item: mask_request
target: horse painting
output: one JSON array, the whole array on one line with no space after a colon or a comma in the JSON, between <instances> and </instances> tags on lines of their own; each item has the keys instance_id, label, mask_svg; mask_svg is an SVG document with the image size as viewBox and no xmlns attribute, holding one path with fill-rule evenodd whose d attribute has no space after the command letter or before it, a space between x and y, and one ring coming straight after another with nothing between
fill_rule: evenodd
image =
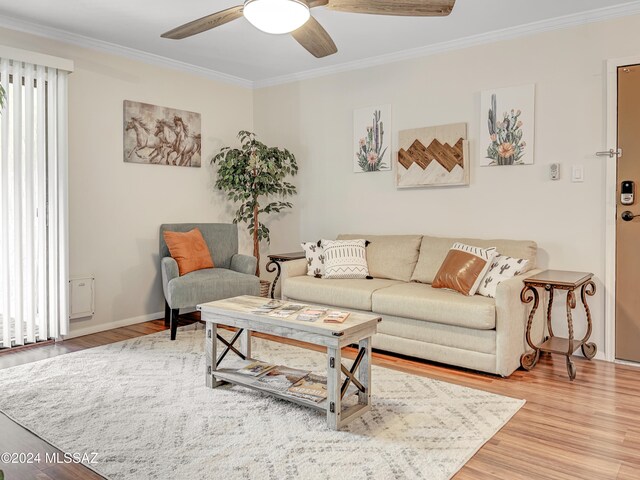
<instances>
[{"instance_id":1,"label":"horse painting","mask_svg":"<svg viewBox=\"0 0 640 480\"><path fill-rule=\"evenodd\" d=\"M129 151L127 158L130 159L132 154L136 154L138 158L142 159L146 157L140 156L140 151L146 148L154 150L160 146L160 140L155 136L151 135L149 127L144 124L139 117L132 117L129 122L126 123L125 131L134 130L136 138L136 146Z\"/></svg>"},{"instance_id":2,"label":"horse painting","mask_svg":"<svg viewBox=\"0 0 640 480\"><path fill-rule=\"evenodd\" d=\"M169 157L173 153L173 149L176 139L176 134L173 129L173 124L166 120L162 119L156 121L156 129L154 134L162 141L162 149L157 153L160 157L160 163L168 165L176 165L176 163L171 163Z\"/></svg>"},{"instance_id":3,"label":"horse painting","mask_svg":"<svg viewBox=\"0 0 640 480\"><path fill-rule=\"evenodd\" d=\"M131 101L124 101L124 162L196 167L201 167L201 149L200 114Z\"/></svg>"},{"instance_id":4,"label":"horse painting","mask_svg":"<svg viewBox=\"0 0 640 480\"><path fill-rule=\"evenodd\" d=\"M180 116L174 116L174 131L176 135L176 139L174 143L174 151L177 155L176 159L181 166L191 166L193 155L200 154L201 146L201 138L200 134L190 136L188 127Z\"/></svg>"}]
</instances>

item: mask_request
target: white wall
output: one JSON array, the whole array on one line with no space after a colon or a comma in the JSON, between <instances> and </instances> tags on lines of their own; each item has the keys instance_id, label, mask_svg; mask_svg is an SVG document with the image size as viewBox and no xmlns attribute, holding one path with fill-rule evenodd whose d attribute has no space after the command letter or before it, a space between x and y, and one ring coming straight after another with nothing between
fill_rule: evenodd
<instances>
[{"instance_id":1,"label":"white wall","mask_svg":"<svg viewBox=\"0 0 640 480\"><path fill-rule=\"evenodd\" d=\"M162 222L199 221L229 221L233 210L213 188L213 173L207 162L221 146L234 143L238 129L255 129L263 142L289 148L296 154L302 169L295 181L300 190L294 211L268 220L273 242L262 253L299 250L299 241L334 236L341 232L388 233L416 233L534 239L540 245L540 266L595 272L600 292L592 302L595 323L594 340L604 348L604 309L602 292L604 275L604 159L594 157L593 152L611 147L605 144L605 59L638 55L638 47L627 38L640 27L640 16L599 23L263 89L250 90L1 28L1 44L73 59L77 70L70 76L70 275L96 275L96 314L93 318L71 322L74 335L157 316L163 305L158 273L157 228ZM394 142L401 129L467 121L472 145L473 162L470 187L439 189L396 190L392 173L352 174L352 112L356 107L392 103ZM128 99L202 112L203 167L199 169L126 164L122 160L122 101ZM478 168L477 141L480 135L479 92L485 89L531 83L537 83L536 165L510 168ZM576 185L569 181L570 165L584 165L586 182ZM548 164L561 162L563 179L556 183L547 179ZM241 251L248 253L252 248L244 231L241 235ZM562 309L559 305L555 320L561 333Z\"/></svg>"},{"instance_id":2,"label":"white wall","mask_svg":"<svg viewBox=\"0 0 640 480\"><path fill-rule=\"evenodd\" d=\"M640 16L552 32L386 65L257 90L254 102L254 127L264 140L291 148L301 163L299 207L293 215L299 218L299 231L283 230L272 247L281 250L299 249L298 242L333 237L340 233L422 233L435 235L536 240L540 246L539 263L542 267L595 272L600 293L591 301L594 320L593 339L604 349L604 251L605 159L594 157L594 152L612 147L605 145L605 60L639 53L637 42L630 41L629 33L640 30ZM352 174L352 116L354 108L392 103L394 143L398 130L458 122L468 122L472 156L471 186L459 188L396 190L393 172ZM484 89L536 83L536 157L534 166L482 168L478 166L478 140L480 133L479 93ZM555 317L557 333L565 332L564 301L560 298ZM571 165L584 165L585 183L570 183ZM554 182L548 179L548 167L554 161L562 164L562 180ZM577 311L577 335L583 332L584 313Z\"/></svg>"},{"instance_id":3,"label":"white wall","mask_svg":"<svg viewBox=\"0 0 640 480\"><path fill-rule=\"evenodd\" d=\"M252 128L252 91L199 77L0 28L0 44L72 59L76 69L69 79L69 192L70 276L96 275L95 317L71 322L71 336L156 317L164 306L158 266L158 228L161 223L230 221L232 213L213 187L213 171L208 162L222 145L233 144L238 130ZM202 168L186 168L124 163L122 151L123 103L125 99L199 112L202 116ZM242 250L249 253L248 238L242 236Z\"/></svg>"}]
</instances>

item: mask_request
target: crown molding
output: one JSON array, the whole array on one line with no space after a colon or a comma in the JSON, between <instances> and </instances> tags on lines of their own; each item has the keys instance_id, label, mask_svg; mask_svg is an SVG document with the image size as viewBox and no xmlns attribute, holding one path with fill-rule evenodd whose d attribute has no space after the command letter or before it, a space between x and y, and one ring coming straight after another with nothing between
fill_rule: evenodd
<instances>
[{"instance_id":1,"label":"crown molding","mask_svg":"<svg viewBox=\"0 0 640 480\"><path fill-rule=\"evenodd\" d=\"M521 37L634 15L640 14L640 0L636 0L620 5L592 10L466 37L454 40L339 64L280 76L271 77L254 81L135 49L14 18L0 15L0 27L11 29L135 60L148 64L185 72L222 82L250 89L265 88L349 71L363 69L447 52Z\"/></svg>"},{"instance_id":2,"label":"crown molding","mask_svg":"<svg viewBox=\"0 0 640 480\"><path fill-rule=\"evenodd\" d=\"M110 54L117 55L152 65L185 72L222 82L250 89L254 86L251 80L246 79L187 63L150 53L100 40L69 32L56 28L45 26L6 16L0 16L0 27L6 28L43 37Z\"/></svg>"},{"instance_id":3,"label":"crown molding","mask_svg":"<svg viewBox=\"0 0 640 480\"><path fill-rule=\"evenodd\" d=\"M621 5L592 10L508 28L425 46L326 67L253 81L254 89L270 87L334 74L388 64L447 52L551 31L565 29L582 25L609 20L632 15L640 14L640 1L634 1Z\"/></svg>"}]
</instances>

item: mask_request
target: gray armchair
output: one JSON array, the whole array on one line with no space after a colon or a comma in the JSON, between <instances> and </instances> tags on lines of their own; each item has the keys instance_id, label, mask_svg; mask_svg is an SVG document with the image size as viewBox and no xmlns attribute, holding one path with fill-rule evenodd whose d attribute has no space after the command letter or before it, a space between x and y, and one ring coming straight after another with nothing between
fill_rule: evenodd
<instances>
[{"instance_id":1,"label":"gray armchair","mask_svg":"<svg viewBox=\"0 0 640 480\"><path fill-rule=\"evenodd\" d=\"M199 304L240 295L259 295L260 288L259 279L255 275L257 261L256 257L238 254L238 233L236 224L188 223L190 224L163 224L160 228L160 251L162 282L165 299L165 324L171 327L171 339L175 340L177 329L179 308L192 308ZM171 257L163 235L163 231L187 232L197 227L199 228L210 250L215 268L199 270L180 276L177 262Z\"/></svg>"}]
</instances>

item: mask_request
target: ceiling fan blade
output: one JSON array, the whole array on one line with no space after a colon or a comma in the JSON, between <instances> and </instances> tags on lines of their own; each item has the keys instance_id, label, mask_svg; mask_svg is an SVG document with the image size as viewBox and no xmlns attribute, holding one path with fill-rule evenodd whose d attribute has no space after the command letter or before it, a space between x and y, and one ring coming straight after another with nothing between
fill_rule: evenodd
<instances>
[{"instance_id":1,"label":"ceiling fan blade","mask_svg":"<svg viewBox=\"0 0 640 480\"><path fill-rule=\"evenodd\" d=\"M446 16L450 14L455 4L455 0L329 0L327 8L337 11L366 14L373 14L399 16Z\"/></svg>"},{"instance_id":2,"label":"ceiling fan blade","mask_svg":"<svg viewBox=\"0 0 640 480\"><path fill-rule=\"evenodd\" d=\"M306 2L309 7L309 8L313 8L327 5L329 2L329 0L302 0Z\"/></svg>"},{"instance_id":3,"label":"ceiling fan blade","mask_svg":"<svg viewBox=\"0 0 640 480\"><path fill-rule=\"evenodd\" d=\"M301 27L291 33L295 40L313 55L318 58L329 56L337 52L337 47L329 35L316 19L311 16L308 21Z\"/></svg>"},{"instance_id":4,"label":"ceiling fan blade","mask_svg":"<svg viewBox=\"0 0 640 480\"><path fill-rule=\"evenodd\" d=\"M172 39L181 39L192 36L222 25L242 17L243 13L243 5L239 5L201 18L187 23L162 34L160 37Z\"/></svg>"}]
</instances>

